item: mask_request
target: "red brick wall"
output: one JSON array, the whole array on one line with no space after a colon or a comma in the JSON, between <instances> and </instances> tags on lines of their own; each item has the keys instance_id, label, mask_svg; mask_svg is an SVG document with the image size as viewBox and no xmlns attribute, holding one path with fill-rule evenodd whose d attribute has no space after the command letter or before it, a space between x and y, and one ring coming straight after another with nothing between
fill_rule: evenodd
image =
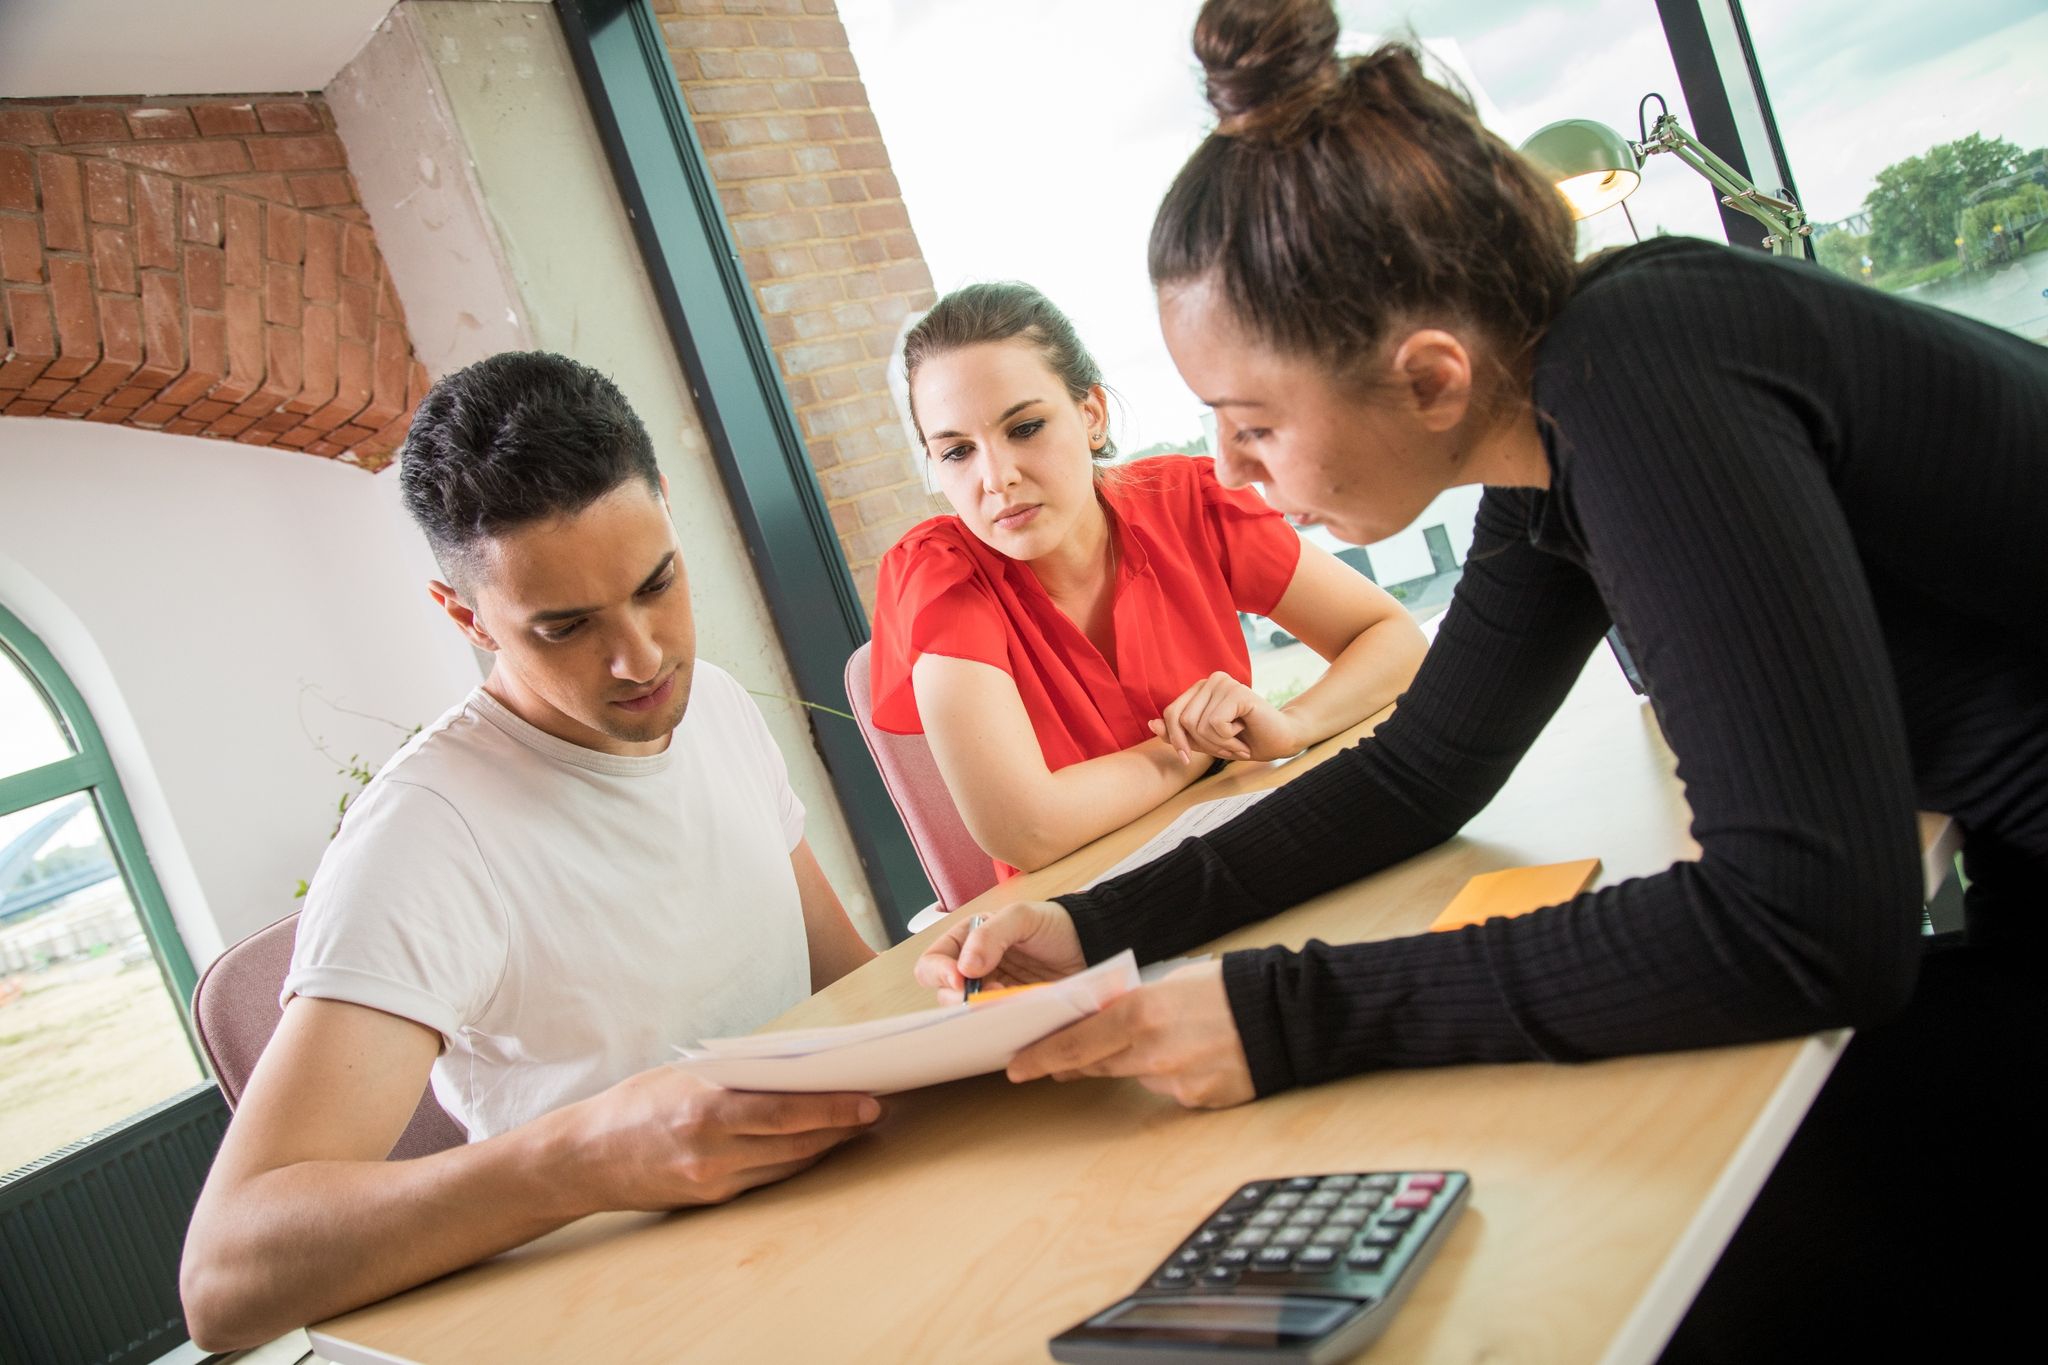
<instances>
[{"instance_id":1,"label":"red brick wall","mask_svg":"<svg viewBox=\"0 0 2048 1365\"><path fill-rule=\"evenodd\" d=\"M5 292L5 352L0 354L0 410L12 415L69 417L302 450L375 469L389 463L426 381L327 108L319 96L257 96L185 100L0 100L0 286Z\"/></svg>"},{"instance_id":2,"label":"red brick wall","mask_svg":"<svg viewBox=\"0 0 2048 1365\"><path fill-rule=\"evenodd\" d=\"M931 280L833 0L654 0L676 69L841 540L864 602L872 609L876 561L907 528L941 509L922 488L918 465L887 387L887 364L906 318L935 302Z\"/></svg>"}]
</instances>

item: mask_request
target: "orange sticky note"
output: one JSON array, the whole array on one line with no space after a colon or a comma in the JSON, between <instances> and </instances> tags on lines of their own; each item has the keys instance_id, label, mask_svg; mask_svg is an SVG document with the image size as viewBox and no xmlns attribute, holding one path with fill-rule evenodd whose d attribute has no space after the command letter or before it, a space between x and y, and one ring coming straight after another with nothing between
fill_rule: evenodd
<instances>
[{"instance_id":1,"label":"orange sticky note","mask_svg":"<svg viewBox=\"0 0 2048 1365\"><path fill-rule=\"evenodd\" d=\"M1048 982L1038 982L1006 987L985 988L969 999L968 1003L978 1005L1021 993L1031 991L1054 983Z\"/></svg>"},{"instance_id":2,"label":"orange sticky note","mask_svg":"<svg viewBox=\"0 0 2048 1365\"><path fill-rule=\"evenodd\" d=\"M1600 859L1594 858L1555 864L1507 869L1472 877L1429 927L1431 931L1452 930L1498 917L1511 917L1571 899L1591 885L1600 870Z\"/></svg>"}]
</instances>

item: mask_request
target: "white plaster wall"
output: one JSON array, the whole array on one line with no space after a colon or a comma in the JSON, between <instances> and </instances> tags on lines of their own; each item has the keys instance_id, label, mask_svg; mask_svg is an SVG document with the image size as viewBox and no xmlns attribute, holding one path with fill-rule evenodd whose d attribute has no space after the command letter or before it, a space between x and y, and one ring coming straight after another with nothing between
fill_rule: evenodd
<instances>
[{"instance_id":1,"label":"white plaster wall","mask_svg":"<svg viewBox=\"0 0 2048 1365\"><path fill-rule=\"evenodd\" d=\"M534 346L574 356L613 377L649 428L665 476L690 575L700 652L757 692L793 696L796 690L686 383L670 342L551 6L536 3L409 0L398 6L328 92L337 123L416 336L429 317L470 303L449 293L441 260L470 253L481 239L500 255L515 296L507 300L474 261L455 260L490 309L507 306ZM807 835L860 932L877 945L886 941L868 885L801 708L763 696L759 702L787 761L793 786L809 811ZM474 186L489 233L479 238L445 202L447 187ZM461 331L445 354L456 365L494 349L482 327ZM441 140L442 126L453 126L455 142ZM466 169L442 163L466 156Z\"/></svg>"},{"instance_id":2,"label":"white plaster wall","mask_svg":"<svg viewBox=\"0 0 2048 1365\"><path fill-rule=\"evenodd\" d=\"M13 98L125 92L149 95L316 90L361 46L391 0L0 0L0 92Z\"/></svg>"},{"instance_id":3,"label":"white plaster wall","mask_svg":"<svg viewBox=\"0 0 2048 1365\"><path fill-rule=\"evenodd\" d=\"M106 735L194 964L202 967L224 946L295 908L294 885L315 867L334 823L336 800L352 787L314 741L341 758L360 752L374 768L403 737L395 729L333 709L336 705L408 725L432 720L480 680L471 652L424 595L431 564L397 504L395 478L308 456L78 421L0 417L0 598L39 634L84 693Z\"/></svg>"},{"instance_id":4,"label":"white plaster wall","mask_svg":"<svg viewBox=\"0 0 2048 1365\"><path fill-rule=\"evenodd\" d=\"M482 194L433 64L422 49L416 23L404 9L393 11L324 92L349 156L350 168L377 232L379 245L405 308L416 355L435 380L491 353L535 348L511 267L484 208Z\"/></svg>"}]
</instances>

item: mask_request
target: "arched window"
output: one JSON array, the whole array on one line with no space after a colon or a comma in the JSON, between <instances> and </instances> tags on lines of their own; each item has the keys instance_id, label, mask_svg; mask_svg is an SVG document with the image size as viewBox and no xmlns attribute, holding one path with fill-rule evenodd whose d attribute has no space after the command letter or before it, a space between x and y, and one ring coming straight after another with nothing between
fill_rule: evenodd
<instances>
[{"instance_id":1,"label":"arched window","mask_svg":"<svg viewBox=\"0 0 2048 1365\"><path fill-rule=\"evenodd\" d=\"M0 607L0 1175L110 1125L205 1079L186 1019L195 974L153 872L105 744L82 698L44 644L4 607Z\"/></svg>"}]
</instances>

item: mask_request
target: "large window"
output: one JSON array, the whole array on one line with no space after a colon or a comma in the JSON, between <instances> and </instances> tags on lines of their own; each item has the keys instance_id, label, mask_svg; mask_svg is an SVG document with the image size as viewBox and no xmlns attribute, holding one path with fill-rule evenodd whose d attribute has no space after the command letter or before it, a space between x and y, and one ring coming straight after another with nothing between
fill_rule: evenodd
<instances>
[{"instance_id":1,"label":"large window","mask_svg":"<svg viewBox=\"0 0 2048 1365\"><path fill-rule=\"evenodd\" d=\"M1746 11L1751 37L1804 206L1816 226L1815 253L1822 266L1888 291L1970 316L2048 344L2048 13L2038 0L1983 0L1961 5L1929 5L1917 0L1810 0L1801 4L1753 4Z\"/></svg>"},{"instance_id":2,"label":"large window","mask_svg":"<svg viewBox=\"0 0 2048 1365\"><path fill-rule=\"evenodd\" d=\"M98 731L78 694L38 639L0 607L0 1175L108 1126L203 1079L181 1007L194 982L191 965L176 935Z\"/></svg>"}]
</instances>

